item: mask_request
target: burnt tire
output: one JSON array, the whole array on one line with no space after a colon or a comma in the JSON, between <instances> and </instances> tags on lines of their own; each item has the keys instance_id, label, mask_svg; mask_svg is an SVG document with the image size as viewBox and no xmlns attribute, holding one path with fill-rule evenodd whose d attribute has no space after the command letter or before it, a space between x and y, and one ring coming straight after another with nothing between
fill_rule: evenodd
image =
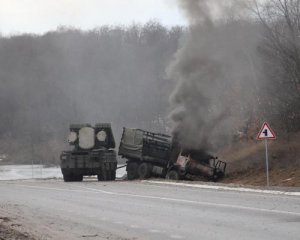
<instances>
[{"instance_id":1,"label":"burnt tire","mask_svg":"<svg viewBox=\"0 0 300 240\"><path fill-rule=\"evenodd\" d=\"M137 170L138 176L141 179L146 179L150 177L151 175L152 169L152 165L148 163L143 163L139 165Z\"/></svg>"},{"instance_id":2,"label":"burnt tire","mask_svg":"<svg viewBox=\"0 0 300 240\"><path fill-rule=\"evenodd\" d=\"M214 174L211 179L213 182L216 182L222 179L223 177L224 179L224 173L222 172L218 172L214 173Z\"/></svg>"},{"instance_id":3,"label":"burnt tire","mask_svg":"<svg viewBox=\"0 0 300 240\"><path fill-rule=\"evenodd\" d=\"M179 175L178 171L174 170L171 170L167 173L166 178L166 179L173 180L180 180L180 173Z\"/></svg>"},{"instance_id":4,"label":"burnt tire","mask_svg":"<svg viewBox=\"0 0 300 240\"><path fill-rule=\"evenodd\" d=\"M127 178L128 180L132 180L136 179L138 175L137 171L138 167L138 164L135 162L129 162L127 165L126 169L127 173Z\"/></svg>"}]
</instances>

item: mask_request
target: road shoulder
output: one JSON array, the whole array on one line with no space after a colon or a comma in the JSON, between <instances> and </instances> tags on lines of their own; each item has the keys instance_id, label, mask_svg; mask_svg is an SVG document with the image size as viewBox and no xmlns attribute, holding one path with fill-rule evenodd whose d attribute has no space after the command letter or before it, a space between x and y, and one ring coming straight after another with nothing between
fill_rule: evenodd
<instances>
[{"instance_id":1,"label":"road shoulder","mask_svg":"<svg viewBox=\"0 0 300 240\"><path fill-rule=\"evenodd\" d=\"M0 214L0 239L7 240L34 240L36 239L27 232L26 231L22 231L19 229L17 228L20 228L20 224L14 223L15 222L11 219L7 217L3 217L1 213Z\"/></svg>"}]
</instances>

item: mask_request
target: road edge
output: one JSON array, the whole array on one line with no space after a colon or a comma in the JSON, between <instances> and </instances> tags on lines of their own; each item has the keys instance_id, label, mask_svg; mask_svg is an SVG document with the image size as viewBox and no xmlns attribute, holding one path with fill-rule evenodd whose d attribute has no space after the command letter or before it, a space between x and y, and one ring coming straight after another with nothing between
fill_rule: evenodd
<instances>
[{"instance_id":1,"label":"road edge","mask_svg":"<svg viewBox=\"0 0 300 240\"><path fill-rule=\"evenodd\" d=\"M144 183L155 184L159 184L164 185L175 186L186 187L203 189L218 190L232 191L243 192L256 193L271 194L276 195L293 196L300 197L300 192L294 191L281 191L277 190L261 189L256 189L248 187L233 187L216 185L198 184L193 184L177 182L164 181L146 180L144 180L140 181Z\"/></svg>"}]
</instances>

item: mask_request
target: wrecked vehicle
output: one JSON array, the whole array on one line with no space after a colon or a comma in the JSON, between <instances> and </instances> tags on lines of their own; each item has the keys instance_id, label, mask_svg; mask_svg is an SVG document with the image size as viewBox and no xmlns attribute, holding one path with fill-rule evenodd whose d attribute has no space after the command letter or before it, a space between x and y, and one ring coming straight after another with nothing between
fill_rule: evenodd
<instances>
[{"instance_id":1,"label":"wrecked vehicle","mask_svg":"<svg viewBox=\"0 0 300 240\"><path fill-rule=\"evenodd\" d=\"M193 180L197 176L202 176L210 180L215 181L219 180L225 176L226 164L225 162L218 160L218 158L210 155L200 150L186 150L180 152L174 164L173 164L168 168L168 172L166 176L167 179L177 180L184 179L188 179Z\"/></svg>"},{"instance_id":2,"label":"wrecked vehicle","mask_svg":"<svg viewBox=\"0 0 300 240\"><path fill-rule=\"evenodd\" d=\"M75 181L82 181L84 176L97 175L99 181L108 181L115 180L116 177L117 161L115 149L115 141L110 123L97 123L94 127L89 124L70 124L70 131L68 139L69 144L73 146L73 149L69 151L63 151L60 156L60 165L63 176L64 182Z\"/></svg>"},{"instance_id":3,"label":"wrecked vehicle","mask_svg":"<svg viewBox=\"0 0 300 240\"><path fill-rule=\"evenodd\" d=\"M119 155L127 160L126 170L128 179L132 180L137 178L144 179L154 176L175 180L186 179L192 179L191 176L202 176L214 181L224 177L226 168L226 163L202 151L190 150L182 150L178 145L173 142L171 137L167 135L146 131L139 129L134 129L124 128L119 148Z\"/></svg>"},{"instance_id":4,"label":"wrecked vehicle","mask_svg":"<svg viewBox=\"0 0 300 240\"><path fill-rule=\"evenodd\" d=\"M120 143L118 155L122 157L127 159L127 164L126 169L127 173L127 177L130 181L137 178L144 179L148 178L152 176L158 176L163 177L166 175L170 157L171 151L171 137L167 135L146 131L138 129L123 128L123 131Z\"/></svg>"}]
</instances>

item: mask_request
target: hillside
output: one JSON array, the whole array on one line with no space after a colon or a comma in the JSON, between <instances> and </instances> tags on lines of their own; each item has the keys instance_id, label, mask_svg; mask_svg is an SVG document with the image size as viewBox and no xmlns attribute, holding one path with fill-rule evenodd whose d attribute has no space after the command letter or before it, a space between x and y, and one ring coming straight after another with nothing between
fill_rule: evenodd
<instances>
[{"instance_id":1,"label":"hillside","mask_svg":"<svg viewBox=\"0 0 300 240\"><path fill-rule=\"evenodd\" d=\"M225 183L231 183L251 185L266 185L265 158L265 150L263 142L250 141L248 142L240 142L220 151L219 155L228 162L227 177L222 181ZM277 141L268 141L270 174L270 185L277 186L300 186L300 150L299 146L300 138L300 133L289 136L289 138L279 138Z\"/></svg>"}]
</instances>

